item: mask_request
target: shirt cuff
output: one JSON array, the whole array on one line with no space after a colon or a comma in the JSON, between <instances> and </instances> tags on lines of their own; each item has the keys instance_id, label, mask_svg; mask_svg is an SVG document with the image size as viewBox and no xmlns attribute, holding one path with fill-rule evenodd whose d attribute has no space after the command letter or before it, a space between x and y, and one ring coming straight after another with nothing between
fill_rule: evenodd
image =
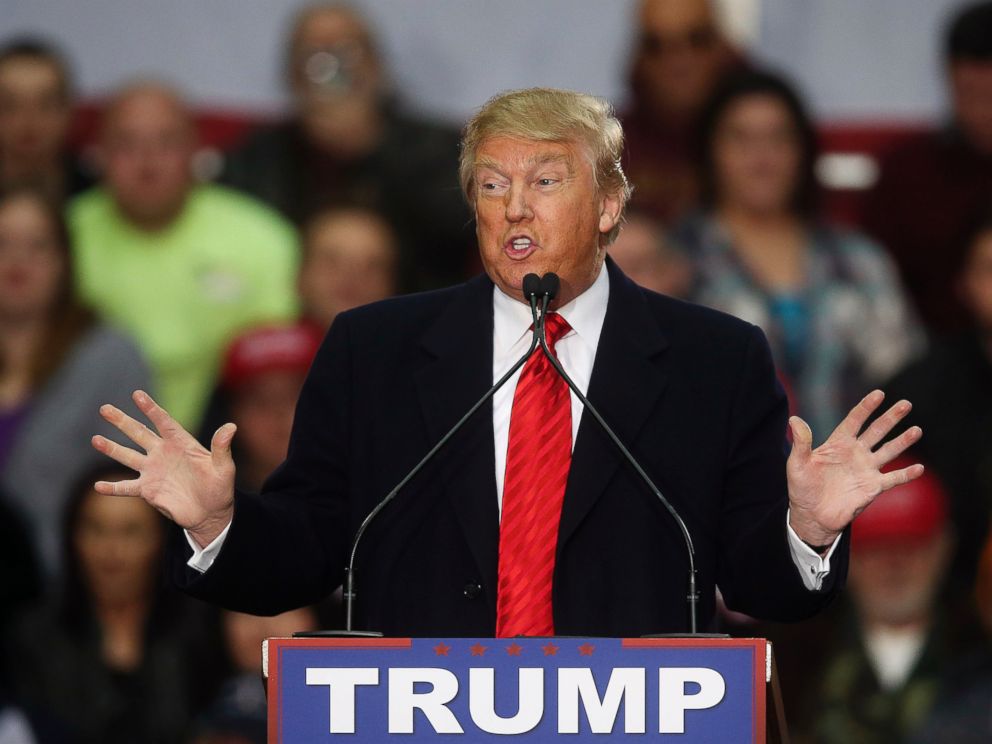
<instances>
[{"instance_id":1,"label":"shirt cuff","mask_svg":"<svg viewBox=\"0 0 992 744\"><path fill-rule=\"evenodd\" d=\"M825 555L821 556L803 541L793 530L789 521L790 510L787 514L787 527L790 550L793 562L799 571L803 582L806 588L811 591L819 591L822 587L824 579L830 574L830 560L842 536L837 537Z\"/></svg>"},{"instance_id":2,"label":"shirt cuff","mask_svg":"<svg viewBox=\"0 0 992 744\"><path fill-rule=\"evenodd\" d=\"M206 572L211 566L219 554L231 526L230 522L217 537L209 544L202 549L191 536L188 531L184 530L184 533L189 544L193 551L191 558L187 561L187 565L200 573Z\"/></svg>"}]
</instances>

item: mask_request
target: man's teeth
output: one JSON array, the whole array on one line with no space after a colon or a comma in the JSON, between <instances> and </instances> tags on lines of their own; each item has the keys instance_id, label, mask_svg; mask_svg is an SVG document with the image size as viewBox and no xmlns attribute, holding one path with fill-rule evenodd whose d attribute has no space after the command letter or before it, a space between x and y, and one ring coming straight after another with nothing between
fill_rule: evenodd
<instances>
[{"instance_id":1,"label":"man's teeth","mask_svg":"<svg viewBox=\"0 0 992 744\"><path fill-rule=\"evenodd\" d=\"M521 249L526 248L530 246L532 242L530 239L526 238L513 239L512 244L514 248Z\"/></svg>"}]
</instances>

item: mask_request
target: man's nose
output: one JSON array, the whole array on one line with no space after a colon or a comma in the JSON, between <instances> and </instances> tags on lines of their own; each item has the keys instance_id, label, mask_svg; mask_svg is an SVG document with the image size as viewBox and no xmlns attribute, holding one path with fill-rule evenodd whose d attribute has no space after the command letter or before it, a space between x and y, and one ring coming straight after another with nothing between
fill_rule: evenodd
<instances>
[{"instance_id":1,"label":"man's nose","mask_svg":"<svg viewBox=\"0 0 992 744\"><path fill-rule=\"evenodd\" d=\"M506 195L505 204L506 219L510 222L516 222L528 219L532 216L532 212L529 202L525 186L520 184L512 184L508 190Z\"/></svg>"}]
</instances>

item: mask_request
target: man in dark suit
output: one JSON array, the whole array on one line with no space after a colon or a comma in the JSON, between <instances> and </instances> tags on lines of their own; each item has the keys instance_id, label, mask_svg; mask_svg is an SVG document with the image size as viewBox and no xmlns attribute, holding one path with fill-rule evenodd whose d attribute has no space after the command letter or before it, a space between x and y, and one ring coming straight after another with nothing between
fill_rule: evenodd
<instances>
[{"instance_id":1,"label":"man in dark suit","mask_svg":"<svg viewBox=\"0 0 992 744\"><path fill-rule=\"evenodd\" d=\"M95 447L141 473L135 481L96 484L100 492L142 496L185 529L171 566L176 583L195 595L247 613L273 613L317 601L340 584L350 539L375 504L529 346L531 314L520 293L524 274L553 271L561 277L561 292L548 319L549 345L683 516L695 541L703 624L713 619L715 585L732 608L767 619L796 620L816 612L841 585L846 568L845 527L880 491L919 476L920 465L882 475L879 469L921 436L917 427L877 447L910 406L901 401L859 433L883 397L878 390L864 399L821 447L811 451L811 431L798 417L790 420L795 444L786 462L786 405L761 331L736 319L642 290L605 257L630 190L619 164L623 135L607 104L592 96L536 88L497 96L467 125L463 141L461 182L475 213L484 275L454 288L377 303L338 316L315 361L299 401L288 458L257 495L234 492L230 423L216 431L209 451L201 447L143 392L134 398L158 429L157 435L110 406L102 413L145 451L145 455L96 437ZM677 527L549 366L537 354L373 523L358 555L358 625L394 635L628 635L686 630L686 551Z\"/></svg>"}]
</instances>

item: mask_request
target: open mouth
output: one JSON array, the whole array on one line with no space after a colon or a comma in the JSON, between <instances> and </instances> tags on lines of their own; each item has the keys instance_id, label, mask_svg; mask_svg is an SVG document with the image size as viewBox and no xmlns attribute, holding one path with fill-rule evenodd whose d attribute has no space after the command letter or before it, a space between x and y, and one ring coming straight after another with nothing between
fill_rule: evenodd
<instances>
[{"instance_id":1,"label":"open mouth","mask_svg":"<svg viewBox=\"0 0 992 744\"><path fill-rule=\"evenodd\" d=\"M524 236L516 236L507 241L504 246L504 251L507 256L513 260L524 260L539 248L539 245L533 241L530 237Z\"/></svg>"}]
</instances>

